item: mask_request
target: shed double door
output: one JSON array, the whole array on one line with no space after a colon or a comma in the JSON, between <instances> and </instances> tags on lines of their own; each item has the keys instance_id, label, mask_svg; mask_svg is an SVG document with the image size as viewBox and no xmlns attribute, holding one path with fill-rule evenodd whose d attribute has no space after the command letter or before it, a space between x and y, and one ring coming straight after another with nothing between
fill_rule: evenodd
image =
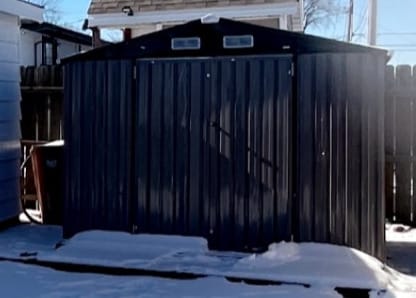
<instances>
[{"instance_id":1,"label":"shed double door","mask_svg":"<svg viewBox=\"0 0 416 298\"><path fill-rule=\"evenodd\" d=\"M138 232L190 235L202 236L208 239L210 247L218 249L248 249L263 248L272 241L289 240L291 233L290 179L291 163L291 100L292 82L291 69L292 61L291 56L271 56L267 57L232 57L210 58L137 60L136 141L135 176L136 190L133 217Z\"/></svg>"}]
</instances>

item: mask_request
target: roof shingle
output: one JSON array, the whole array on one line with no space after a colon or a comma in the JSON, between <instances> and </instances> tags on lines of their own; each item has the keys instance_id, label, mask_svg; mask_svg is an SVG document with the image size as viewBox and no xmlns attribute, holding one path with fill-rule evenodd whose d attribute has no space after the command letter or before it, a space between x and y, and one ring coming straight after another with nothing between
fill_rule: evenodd
<instances>
[{"instance_id":1,"label":"roof shingle","mask_svg":"<svg viewBox=\"0 0 416 298\"><path fill-rule=\"evenodd\" d=\"M89 9L88 14L92 15L94 14L117 13L121 12L122 8L125 6L130 6L134 12L170 10L188 9L197 8L217 7L260 4L277 3L298 2L298 0L92 0Z\"/></svg>"}]
</instances>

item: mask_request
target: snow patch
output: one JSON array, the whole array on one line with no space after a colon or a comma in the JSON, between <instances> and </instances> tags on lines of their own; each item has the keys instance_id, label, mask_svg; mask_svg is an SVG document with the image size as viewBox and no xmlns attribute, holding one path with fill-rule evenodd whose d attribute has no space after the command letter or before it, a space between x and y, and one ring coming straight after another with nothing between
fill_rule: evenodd
<instances>
[{"instance_id":1,"label":"snow patch","mask_svg":"<svg viewBox=\"0 0 416 298\"><path fill-rule=\"evenodd\" d=\"M409 242L416 243L416 229L402 224L386 224L386 241L389 242Z\"/></svg>"},{"instance_id":2,"label":"snow patch","mask_svg":"<svg viewBox=\"0 0 416 298\"><path fill-rule=\"evenodd\" d=\"M293 262L300 258L299 251L299 246L294 243L290 243L283 242L279 243L274 243L270 245L268 251L262 254L258 255L254 254L240 261L240 264L245 264L249 266L264 268L276 267L288 263Z\"/></svg>"},{"instance_id":3,"label":"snow patch","mask_svg":"<svg viewBox=\"0 0 416 298\"><path fill-rule=\"evenodd\" d=\"M113 243L117 242L126 246L148 245L155 246L160 246L176 250L184 249L189 250L208 250L208 244L205 238L197 237L190 237L171 235L136 234L132 234L124 232L116 232L97 230L92 230L83 232L77 234L68 241L68 243L75 242L85 242L83 241L102 243Z\"/></svg>"},{"instance_id":4,"label":"snow patch","mask_svg":"<svg viewBox=\"0 0 416 298\"><path fill-rule=\"evenodd\" d=\"M402 274L386 266L378 260L360 251L351 248L327 244L307 243L281 243L270 245L268 251L262 254L255 254L241 260L235 264L233 272L237 275L245 275L249 272L263 278L279 278L286 281L296 281L310 284L314 286L373 289L372 296L377 297L386 297L392 293L406 293L413 296L408 297L416 297L416 278Z\"/></svg>"},{"instance_id":5,"label":"snow patch","mask_svg":"<svg viewBox=\"0 0 416 298\"><path fill-rule=\"evenodd\" d=\"M121 232L112 232L95 230L79 233L69 240L65 241L61 247L56 251L52 253L40 254L42 260L73 263L79 263L91 265L97 265L123 267L146 269L150 267L160 258L181 252L195 252L202 254L208 251L207 241L203 238L193 237L174 236L139 234L132 234Z\"/></svg>"},{"instance_id":6,"label":"snow patch","mask_svg":"<svg viewBox=\"0 0 416 298\"><path fill-rule=\"evenodd\" d=\"M39 222L42 222L41 213L41 212L42 211L38 210L27 209L26 211L31 217ZM31 221L27 216L26 214L22 212L19 216L19 221L22 223L26 223L30 224L31 222Z\"/></svg>"}]
</instances>

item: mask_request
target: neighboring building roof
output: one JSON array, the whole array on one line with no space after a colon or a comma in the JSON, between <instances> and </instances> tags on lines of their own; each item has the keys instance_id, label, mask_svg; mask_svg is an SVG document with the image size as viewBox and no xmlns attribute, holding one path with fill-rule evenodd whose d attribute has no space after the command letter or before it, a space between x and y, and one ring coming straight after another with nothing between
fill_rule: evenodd
<instances>
[{"instance_id":1,"label":"neighboring building roof","mask_svg":"<svg viewBox=\"0 0 416 298\"><path fill-rule=\"evenodd\" d=\"M195 8L223 7L228 6L255 5L277 3L300 2L297 0L226 0L228 1L220 0L144 0L92 0L89 9L88 14L96 14L117 13L121 12L122 8L126 6L130 6L134 12L154 11L188 9Z\"/></svg>"},{"instance_id":2,"label":"neighboring building roof","mask_svg":"<svg viewBox=\"0 0 416 298\"><path fill-rule=\"evenodd\" d=\"M91 46L92 44L92 37L88 35L65 28L49 23L42 23L23 21L21 27L21 28L27 30L44 34L57 38L79 44Z\"/></svg>"},{"instance_id":3,"label":"neighboring building roof","mask_svg":"<svg viewBox=\"0 0 416 298\"><path fill-rule=\"evenodd\" d=\"M4 12L4 13L17 16L23 19L27 19L39 22L42 22L43 18L43 8L40 6L20 0L9 0L5 1L0 1L0 12Z\"/></svg>"},{"instance_id":4,"label":"neighboring building roof","mask_svg":"<svg viewBox=\"0 0 416 298\"><path fill-rule=\"evenodd\" d=\"M291 18L291 26L293 31L302 31L303 27L303 0L163 0L126 0L122 1L104 0L92 0L88 19L90 27L108 28L137 27L148 24L155 25L174 25L183 23L198 19L208 15L213 15L217 17L238 20L257 20L274 19L278 18L282 20L282 27L286 29L289 15Z\"/></svg>"}]
</instances>

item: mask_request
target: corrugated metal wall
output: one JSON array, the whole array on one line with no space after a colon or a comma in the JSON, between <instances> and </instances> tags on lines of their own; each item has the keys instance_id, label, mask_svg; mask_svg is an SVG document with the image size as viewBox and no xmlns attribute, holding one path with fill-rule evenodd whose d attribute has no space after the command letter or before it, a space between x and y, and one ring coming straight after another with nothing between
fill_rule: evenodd
<instances>
[{"instance_id":1,"label":"corrugated metal wall","mask_svg":"<svg viewBox=\"0 0 416 298\"><path fill-rule=\"evenodd\" d=\"M383 259L384 253L384 138L384 89L385 61L382 55L358 54L327 54L301 55L298 59L298 106L297 110L298 126L298 136L297 165L298 179L297 183L298 193L294 208L295 218L294 234L297 241L318 241L350 245Z\"/></svg>"},{"instance_id":2,"label":"corrugated metal wall","mask_svg":"<svg viewBox=\"0 0 416 298\"><path fill-rule=\"evenodd\" d=\"M20 91L19 56L18 48L20 32L19 34L18 18L0 13L0 25L2 29L0 31L0 130L0 222L17 216L20 212L20 201L19 197L20 191L20 173L19 169L20 161L20 140L21 136L20 127Z\"/></svg>"},{"instance_id":3,"label":"corrugated metal wall","mask_svg":"<svg viewBox=\"0 0 416 298\"><path fill-rule=\"evenodd\" d=\"M296 241L315 241L350 245L379 257L384 258L383 128L384 55L349 53L300 55L295 58L296 70L295 77L291 76L292 56L142 60L137 61L137 82L133 84L133 62L127 61L71 62L65 66L65 122L66 190L64 230L66 237L82 230L94 228L156 233L198 235L206 237L212 247L219 249L248 249L263 248L272 241L288 240L293 236Z\"/></svg>"},{"instance_id":4,"label":"corrugated metal wall","mask_svg":"<svg viewBox=\"0 0 416 298\"><path fill-rule=\"evenodd\" d=\"M142 60L138 62L137 121L137 171L138 190L135 222L139 232L166 233L203 236L209 239L210 246L219 249L242 249L265 248L270 242L290 239L291 232L290 191L290 131L291 115L290 108L292 87L291 56L276 57L222 58L175 60Z\"/></svg>"},{"instance_id":5,"label":"corrugated metal wall","mask_svg":"<svg viewBox=\"0 0 416 298\"><path fill-rule=\"evenodd\" d=\"M130 61L98 61L72 63L65 66L65 113L64 117L65 125L65 190L64 235L71 235L77 232L88 229L130 230L131 170L133 163L131 159L132 131L132 94L133 66Z\"/></svg>"}]
</instances>

